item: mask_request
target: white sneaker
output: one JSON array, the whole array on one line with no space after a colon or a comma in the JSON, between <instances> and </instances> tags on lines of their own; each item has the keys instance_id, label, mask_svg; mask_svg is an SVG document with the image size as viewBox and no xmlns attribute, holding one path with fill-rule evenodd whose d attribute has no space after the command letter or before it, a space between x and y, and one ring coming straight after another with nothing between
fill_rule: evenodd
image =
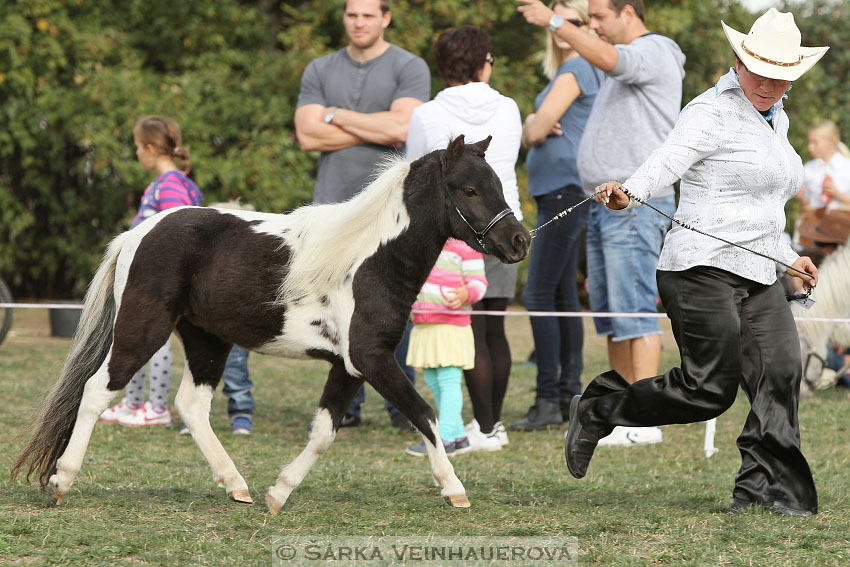
<instances>
[{"instance_id":1,"label":"white sneaker","mask_svg":"<svg viewBox=\"0 0 850 567\"><path fill-rule=\"evenodd\" d=\"M117 420L120 425L130 426L171 425L171 412L167 407L161 412L157 412L153 407L149 400L140 409L133 411L130 415Z\"/></svg>"},{"instance_id":2,"label":"white sneaker","mask_svg":"<svg viewBox=\"0 0 850 567\"><path fill-rule=\"evenodd\" d=\"M500 442L502 446L508 445L509 443L508 435L505 427L503 423L500 421L494 424L493 432L495 433L496 437Z\"/></svg>"},{"instance_id":3,"label":"white sneaker","mask_svg":"<svg viewBox=\"0 0 850 567\"><path fill-rule=\"evenodd\" d=\"M662 442L663 438L662 431L657 427L629 427L617 426L609 435L599 440L598 445L617 446L627 446L643 444L654 444Z\"/></svg>"},{"instance_id":4,"label":"white sneaker","mask_svg":"<svg viewBox=\"0 0 850 567\"><path fill-rule=\"evenodd\" d=\"M100 420L109 423L118 422L121 418L125 418L131 415L135 411L122 400L116 405L105 410L100 416Z\"/></svg>"},{"instance_id":5,"label":"white sneaker","mask_svg":"<svg viewBox=\"0 0 850 567\"><path fill-rule=\"evenodd\" d=\"M501 450L502 445L496 434L495 430L487 434L482 433L479 427L472 427L464 431L470 444L469 451L496 451ZM477 422L473 421L473 423L477 426Z\"/></svg>"},{"instance_id":6,"label":"white sneaker","mask_svg":"<svg viewBox=\"0 0 850 567\"><path fill-rule=\"evenodd\" d=\"M500 421L495 423L492 432L486 435L487 437L492 436L499 440L500 446L506 446L509 442L507 432L503 423ZM473 419L472 421L464 426L464 432L469 436L471 435L477 437L476 433L483 435L477 420ZM489 449L493 451L497 449Z\"/></svg>"}]
</instances>

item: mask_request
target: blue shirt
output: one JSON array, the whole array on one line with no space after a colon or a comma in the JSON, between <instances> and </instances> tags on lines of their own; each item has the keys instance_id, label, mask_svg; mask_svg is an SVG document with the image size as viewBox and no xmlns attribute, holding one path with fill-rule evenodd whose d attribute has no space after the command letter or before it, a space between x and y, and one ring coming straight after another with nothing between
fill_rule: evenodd
<instances>
[{"instance_id":1,"label":"blue shirt","mask_svg":"<svg viewBox=\"0 0 850 567\"><path fill-rule=\"evenodd\" d=\"M533 196L545 195L568 185L581 185L577 167L577 157L579 144L589 115L604 75L602 71L592 66L582 57L574 57L562 63L554 77L535 99L535 112L539 109L557 78L566 73L573 73L580 88L581 93L559 120L563 134L558 136L548 136L542 144L531 148L528 154L526 162L528 174L529 194Z\"/></svg>"}]
</instances>

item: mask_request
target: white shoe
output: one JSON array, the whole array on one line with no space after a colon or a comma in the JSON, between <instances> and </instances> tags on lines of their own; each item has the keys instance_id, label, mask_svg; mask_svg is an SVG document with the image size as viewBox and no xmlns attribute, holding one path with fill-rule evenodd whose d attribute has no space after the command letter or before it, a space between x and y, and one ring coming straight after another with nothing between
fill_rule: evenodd
<instances>
[{"instance_id":1,"label":"white shoe","mask_svg":"<svg viewBox=\"0 0 850 567\"><path fill-rule=\"evenodd\" d=\"M662 442L663 438L662 431L657 427L629 427L617 426L609 435L599 440L598 445L619 446L627 446L643 444L654 444Z\"/></svg>"},{"instance_id":2,"label":"white shoe","mask_svg":"<svg viewBox=\"0 0 850 567\"><path fill-rule=\"evenodd\" d=\"M496 451L501 450L502 445L499 439L497 438L495 430L487 434L482 433L479 427L474 427L467 430L465 428L465 433L470 444L469 451ZM477 422L472 422L476 424L477 426Z\"/></svg>"},{"instance_id":3,"label":"white shoe","mask_svg":"<svg viewBox=\"0 0 850 567\"><path fill-rule=\"evenodd\" d=\"M117 422L121 419L130 416L135 411L122 400L116 405L105 410L100 416L100 420L109 423Z\"/></svg>"},{"instance_id":4,"label":"white shoe","mask_svg":"<svg viewBox=\"0 0 850 567\"><path fill-rule=\"evenodd\" d=\"M508 445L509 443L508 435L505 427L503 423L500 421L494 424L493 432L495 433L496 437L500 442L502 446Z\"/></svg>"},{"instance_id":5,"label":"white shoe","mask_svg":"<svg viewBox=\"0 0 850 567\"><path fill-rule=\"evenodd\" d=\"M153 407L149 400L139 409L134 411L128 416L119 419L118 423L122 425L129 426L171 425L171 412L167 407L161 412L157 412Z\"/></svg>"},{"instance_id":6,"label":"white shoe","mask_svg":"<svg viewBox=\"0 0 850 567\"><path fill-rule=\"evenodd\" d=\"M494 436L499 442L500 446L504 446L509 443L508 436L504 424L500 421L495 423L491 433L484 435L481 431L478 421L474 419L464 427L464 431L469 438L470 436L470 441L474 446L473 436L477 439L480 434L486 437ZM496 449L485 449L488 450L498 450Z\"/></svg>"}]
</instances>

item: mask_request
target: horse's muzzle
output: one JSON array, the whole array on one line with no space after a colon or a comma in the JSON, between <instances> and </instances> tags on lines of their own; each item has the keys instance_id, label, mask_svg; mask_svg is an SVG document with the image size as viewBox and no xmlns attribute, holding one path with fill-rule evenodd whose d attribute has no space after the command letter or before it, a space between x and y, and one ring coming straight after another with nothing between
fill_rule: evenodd
<instances>
[{"instance_id":1,"label":"horse's muzzle","mask_svg":"<svg viewBox=\"0 0 850 567\"><path fill-rule=\"evenodd\" d=\"M506 226L504 230L499 231L498 235L493 235L494 244L487 246L492 250L494 255L501 261L508 264L519 262L527 256L529 252L531 243L531 236L527 230L518 222L514 221L510 227Z\"/></svg>"}]
</instances>

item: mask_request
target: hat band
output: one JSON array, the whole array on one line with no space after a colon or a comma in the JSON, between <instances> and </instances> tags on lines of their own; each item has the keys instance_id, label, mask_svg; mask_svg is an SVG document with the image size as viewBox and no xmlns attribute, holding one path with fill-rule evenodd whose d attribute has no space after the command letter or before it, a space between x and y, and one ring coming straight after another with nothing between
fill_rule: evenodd
<instances>
[{"instance_id":1,"label":"hat band","mask_svg":"<svg viewBox=\"0 0 850 567\"><path fill-rule=\"evenodd\" d=\"M804 58L804 56L800 55L798 60L790 63L786 62L781 62L769 59L761 56L749 50L742 39L741 47L746 54L760 61L773 65L785 67L792 67L800 64Z\"/></svg>"}]
</instances>

